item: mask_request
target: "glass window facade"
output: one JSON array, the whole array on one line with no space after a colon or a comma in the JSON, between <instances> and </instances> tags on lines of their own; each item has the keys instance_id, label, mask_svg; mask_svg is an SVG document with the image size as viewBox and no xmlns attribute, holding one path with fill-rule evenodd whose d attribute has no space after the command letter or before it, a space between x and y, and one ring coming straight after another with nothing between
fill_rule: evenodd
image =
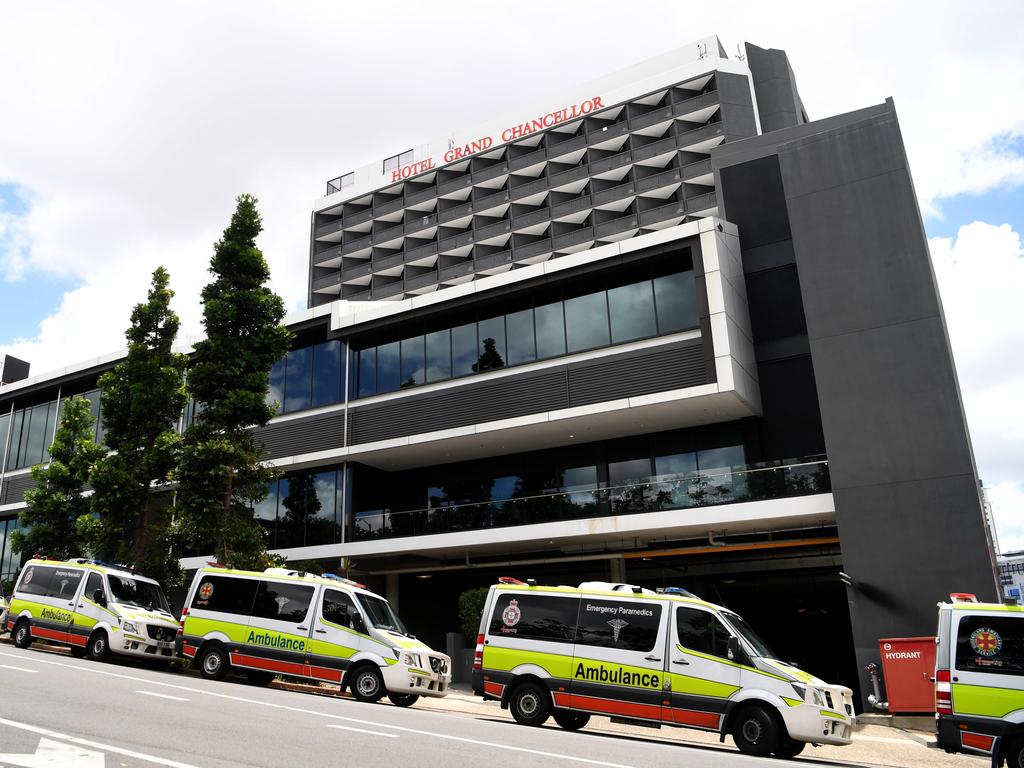
<instances>
[{"instance_id":1,"label":"glass window facade","mask_svg":"<svg viewBox=\"0 0 1024 768\"><path fill-rule=\"evenodd\" d=\"M334 467L315 471L294 473L271 482L267 497L254 507L254 515L264 528L268 547L273 549L335 543L341 540L341 496L342 486L341 471Z\"/></svg>"},{"instance_id":2,"label":"glass window facade","mask_svg":"<svg viewBox=\"0 0 1024 768\"><path fill-rule=\"evenodd\" d=\"M61 405L65 397L59 404L56 400L17 410L0 416L0 449L6 445L6 461L5 466L7 471L24 468L49 461L49 448L52 443L57 425ZM95 440L102 442L104 434L100 409L100 390L93 390L80 395L89 401L95 422ZM4 454L0 451L0 459Z\"/></svg>"},{"instance_id":3,"label":"glass window facade","mask_svg":"<svg viewBox=\"0 0 1024 768\"><path fill-rule=\"evenodd\" d=\"M14 581L20 566L21 560L20 553L14 553L11 544L11 535L19 526L17 516L5 519L0 519L0 581ZM5 590L9 597L10 590Z\"/></svg>"},{"instance_id":4,"label":"glass window facade","mask_svg":"<svg viewBox=\"0 0 1024 768\"><path fill-rule=\"evenodd\" d=\"M314 345L293 350L273 366L269 376L267 403L277 403L279 412L286 413L335 403L343 400L343 358L341 341L331 340ZM368 356L366 362L368 369L366 375L367 380L373 380L374 360Z\"/></svg>"},{"instance_id":5,"label":"glass window facade","mask_svg":"<svg viewBox=\"0 0 1024 768\"><path fill-rule=\"evenodd\" d=\"M503 315L489 316L476 321L363 348L353 353L358 377L352 391L362 397L526 363L698 327L697 306L692 270L619 284L531 307L517 308Z\"/></svg>"}]
</instances>

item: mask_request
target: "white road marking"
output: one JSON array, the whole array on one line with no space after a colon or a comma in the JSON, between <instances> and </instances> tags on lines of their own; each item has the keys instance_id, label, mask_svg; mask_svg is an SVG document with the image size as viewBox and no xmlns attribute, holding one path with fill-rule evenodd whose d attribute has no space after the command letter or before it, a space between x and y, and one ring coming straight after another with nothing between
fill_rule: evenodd
<instances>
[{"instance_id":1,"label":"white road marking","mask_svg":"<svg viewBox=\"0 0 1024 768\"><path fill-rule=\"evenodd\" d=\"M44 728L27 724L0 718L0 725L24 730L54 739L111 753L118 754L172 768L198 768L193 765L141 753L115 746L67 735Z\"/></svg>"},{"instance_id":2,"label":"white road marking","mask_svg":"<svg viewBox=\"0 0 1024 768\"><path fill-rule=\"evenodd\" d=\"M501 749L520 752L609 768L633 768L625 765L565 754L555 753L449 735L338 715L316 710L312 710L205 690L171 683L167 683L99 669L43 659L28 659L24 656L0 652L0 656L3 656L69 668L79 671L113 677L229 700L329 719L387 728L400 731ZM0 724L7 722L0 719Z\"/></svg>"},{"instance_id":3,"label":"white road marking","mask_svg":"<svg viewBox=\"0 0 1024 768\"><path fill-rule=\"evenodd\" d=\"M13 670L31 673L36 673L39 671L5 664L0 664L0 668Z\"/></svg>"},{"instance_id":4,"label":"white road marking","mask_svg":"<svg viewBox=\"0 0 1024 768\"><path fill-rule=\"evenodd\" d=\"M171 700L185 702L189 701L189 699L181 697L167 695L154 692L141 690L137 690L136 693Z\"/></svg>"},{"instance_id":5,"label":"white road marking","mask_svg":"<svg viewBox=\"0 0 1024 768\"><path fill-rule=\"evenodd\" d=\"M75 768L104 768L105 757L103 753L54 741L46 738L41 738L35 752L31 754L0 754L0 763L21 768L58 768L62 766L75 766Z\"/></svg>"},{"instance_id":6,"label":"white road marking","mask_svg":"<svg viewBox=\"0 0 1024 768\"><path fill-rule=\"evenodd\" d=\"M399 734L388 733L353 727L333 724L328 724L329 728L363 733L390 738L398 738Z\"/></svg>"},{"instance_id":7,"label":"white road marking","mask_svg":"<svg viewBox=\"0 0 1024 768\"><path fill-rule=\"evenodd\" d=\"M926 746L913 738L900 738L884 737L856 734L853 737L854 741L865 741L882 743L906 745L911 745Z\"/></svg>"}]
</instances>

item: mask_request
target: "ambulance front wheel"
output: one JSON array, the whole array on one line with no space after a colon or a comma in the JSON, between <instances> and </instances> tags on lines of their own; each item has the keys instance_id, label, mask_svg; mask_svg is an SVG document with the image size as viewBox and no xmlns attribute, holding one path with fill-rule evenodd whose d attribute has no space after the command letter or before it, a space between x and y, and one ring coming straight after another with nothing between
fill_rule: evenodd
<instances>
[{"instance_id":1,"label":"ambulance front wheel","mask_svg":"<svg viewBox=\"0 0 1024 768\"><path fill-rule=\"evenodd\" d=\"M383 679L377 668L366 664L356 670L350 683L350 687L353 697L362 702L369 703L375 703L381 699L385 691Z\"/></svg>"},{"instance_id":2,"label":"ambulance front wheel","mask_svg":"<svg viewBox=\"0 0 1024 768\"><path fill-rule=\"evenodd\" d=\"M13 633L13 641L15 646L20 649L26 649L31 645L32 640L29 623L24 618L18 621Z\"/></svg>"},{"instance_id":3,"label":"ambulance front wheel","mask_svg":"<svg viewBox=\"0 0 1024 768\"><path fill-rule=\"evenodd\" d=\"M781 745L773 754L777 757L787 759L795 757L801 753L806 746L806 742L790 740L786 740Z\"/></svg>"},{"instance_id":4,"label":"ambulance front wheel","mask_svg":"<svg viewBox=\"0 0 1024 768\"><path fill-rule=\"evenodd\" d=\"M110 653L109 639L105 631L101 629L93 633L88 642L86 649L88 658L93 661L102 662L108 660Z\"/></svg>"},{"instance_id":5,"label":"ambulance front wheel","mask_svg":"<svg viewBox=\"0 0 1024 768\"><path fill-rule=\"evenodd\" d=\"M581 729L589 722L590 716L589 714L565 710L556 709L553 713L553 717L556 723L562 728L567 730L574 731Z\"/></svg>"},{"instance_id":6,"label":"ambulance front wheel","mask_svg":"<svg viewBox=\"0 0 1024 768\"><path fill-rule=\"evenodd\" d=\"M782 745L783 735L781 729L772 716L763 706L754 704L743 707L732 716L731 733L736 746L742 753L757 756L768 756L778 751Z\"/></svg>"},{"instance_id":7,"label":"ambulance front wheel","mask_svg":"<svg viewBox=\"0 0 1024 768\"><path fill-rule=\"evenodd\" d=\"M1024 735L1014 740L1004 752L1008 768L1024 768Z\"/></svg>"},{"instance_id":8,"label":"ambulance front wheel","mask_svg":"<svg viewBox=\"0 0 1024 768\"><path fill-rule=\"evenodd\" d=\"M509 707L513 717L518 723L533 726L540 726L547 720L551 712L551 700L550 693L538 683L530 682L524 682L514 689L509 700Z\"/></svg>"},{"instance_id":9,"label":"ambulance front wheel","mask_svg":"<svg viewBox=\"0 0 1024 768\"><path fill-rule=\"evenodd\" d=\"M229 669L229 661L225 649L219 645L210 645L203 653L200 663L200 671L202 676L207 679L214 680L220 680L225 677Z\"/></svg>"}]
</instances>

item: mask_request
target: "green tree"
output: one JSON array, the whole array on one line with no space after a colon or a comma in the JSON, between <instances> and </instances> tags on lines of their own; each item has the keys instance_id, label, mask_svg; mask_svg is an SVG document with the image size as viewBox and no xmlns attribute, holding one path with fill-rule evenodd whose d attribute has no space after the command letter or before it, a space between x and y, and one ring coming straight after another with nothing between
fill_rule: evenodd
<instances>
[{"instance_id":1,"label":"green tree","mask_svg":"<svg viewBox=\"0 0 1024 768\"><path fill-rule=\"evenodd\" d=\"M90 411L90 402L82 397L73 397L62 402L58 426L50 450L50 463L33 466L30 472L37 485L25 493L26 508L19 514L19 529L12 534L13 549L29 555L39 553L62 559L85 555L86 546L77 527L78 519L89 514L89 501L83 494L92 467L106 452L95 441L95 423Z\"/></svg>"},{"instance_id":2,"label":"green tree","mask_svg":"<svg viewBox=\"0 0 1024 768\"><path fill-rule=\"evenodd\" d=\"M181 439L175 427L187 401L184 384L186 357L171 350L181 323L169 304L173 296L167 271L161 267L154 271L147 301L134 306L126 336L129 350L124 361L99 378L106 446L114 452L100 459L92 470L92 508L97 517L83 519L80 527L94 556L130 564L169 587L179 586L184 576L172 546L171 514L164 505L154 503L153 487L166 482L178 459Z\"/></svg>"},{"instance_id":3,"label":"green tree","mask_svg":"<svg viewBox=\"0 0 1024 768\"><path fill-rule=\"evenodd\" d=\"M262 447L255 439L251 428L267 424L276 411L266 400L270 369L287 351L291 333L281 324L285 313L282 300L266 286L270 269L255 242L262 228L254 196L241 195L229 226L216 246L209 270L215 279L202 290L206 339L198 343L189 362L188 390L200 407L195 419L184 434L181 458L175 477L178 483L178 511L192 547L213 546L217 561L234 567L261 568L273 561L267 553L261 526L254 518L253 507L267 495L267 485L278 473L262 461Z\"/></svg>"},{"instance_id":4,"label":"green tree","mask_svg":"<svg viewBox=\"0 0 1024 768\"><path fill-rule=\"evenodd\" d=\"M461 593L458 600L458 607L461 626L466 637L471 643L475 642L483 613L489 588L485 587L471 588Z\"/></svg>"}]
</instances>

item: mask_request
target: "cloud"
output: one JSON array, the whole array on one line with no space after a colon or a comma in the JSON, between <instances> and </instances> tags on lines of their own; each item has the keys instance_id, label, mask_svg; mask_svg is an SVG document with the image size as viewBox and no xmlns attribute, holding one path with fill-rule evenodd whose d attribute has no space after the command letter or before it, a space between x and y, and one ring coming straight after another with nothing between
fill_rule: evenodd
<instances>
[{"instance_id":1,"label":"cloud","mask_svg":"<svg viewBox=\"0 0 1024 768\"><path fill-rule=\"evenodd\" d=\"M992 507L998 533L1000 548L1002 552L1018 551L1024 550L1024 485L1010 482L995 485L985 489Z\"/></svg>"},{"instance_id":2,"label":"cloud","mask_svg":"<svg viewBox=\"0 0 1024 768\"><path fill-rule=\"evenodd\" d=\"M0 279L13 282L23 279L29 267L31 244L30 228L24 210L27 204L25 200L25 191L14 187L0 186L0 203Z\"/></svg>"},{"instance_id":3,"label":"cloud","mask_svg":"<svg viewBox=\"0 0 1024 768\"><path fill-rule=\"evenodd\" d=\"M977 221L960 227L955 238L932 238L929 243L946 317L979 472L984 483L993 489L990 496L1002 540L1003 535L1024 536L1024 497L1019 486L1024 473L1024 410L1019 406L1024 386L1024 315L1021 311L1021 298L1024 294L1024 252L1020 234L1007 224L997 225Z\"/></svg>"}]
</instances>

